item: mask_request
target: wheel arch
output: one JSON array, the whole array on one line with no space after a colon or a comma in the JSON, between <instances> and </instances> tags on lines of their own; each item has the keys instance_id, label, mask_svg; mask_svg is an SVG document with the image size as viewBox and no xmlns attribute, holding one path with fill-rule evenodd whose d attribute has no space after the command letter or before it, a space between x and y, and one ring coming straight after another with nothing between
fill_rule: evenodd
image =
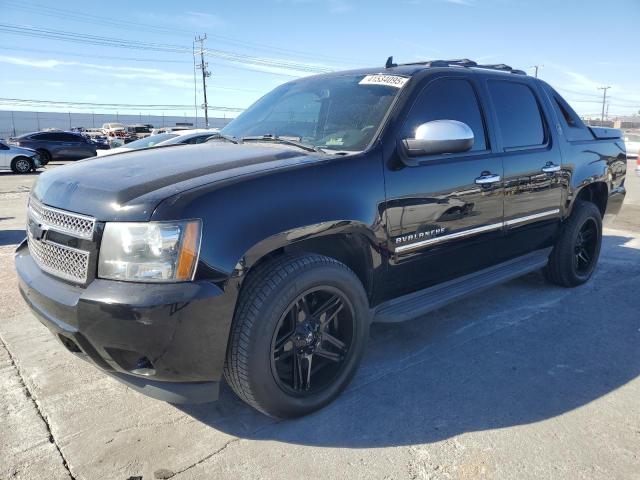
<instances>
[{"instance_id":1,"label":"wheel arch","mask_svg":"<svg viewBox=\"0 0 640 480\"><path fill-rule=\"evenodd\" d=\"M578 200L591 202L597 206L603 217L605 213L609 196L609 189L607 184L604 180L599 180L588 183L584 183L576 192L574 196L574 200L571 202L568 214L570 215L576 202Z\"/></svg>"},{"instance_id":2,"label":"wheel arch","mask_svg":"<svg viewBox=\"0 0 640 480\"><path fill-rule=\"evenodd\" d=\"M337 260L349 267L356 275L362 284L370 301L373 294L375 265L380 265L379 254L375 247L376 241L372 231L362 224L348 221L336 221L306 226L273 235L259 242L244 254L237 267L245 278L260 265L286 253L313 253L323 255Z\"/></svg>"}]
</instances>

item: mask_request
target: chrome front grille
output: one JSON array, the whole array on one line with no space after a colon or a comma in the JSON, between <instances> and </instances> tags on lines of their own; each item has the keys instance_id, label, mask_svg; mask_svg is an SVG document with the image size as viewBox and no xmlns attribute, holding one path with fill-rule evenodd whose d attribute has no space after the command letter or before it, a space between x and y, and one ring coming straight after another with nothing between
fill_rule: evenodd
<instances>
[{"instance_id":1,"label":"chrome front grille","mask_svg":"<svg viewBox=\"0 0 640 480\"><path fill-rule=\"evenodd\" d=\"M36 240L28 231L28 245L31 256L42 270L59 277L76 282L85 283L87 279L88 268L89 264L89 252L84 251L65 246L45 240Z\"/></svg>"},{"instance_id":2,"label":"chrome front grille","mask_svg":"<svg viewBox=\"0 0 640 480\"><path fill-rule=\"evenodd\" d=\"M90 261L90 252L58 243L49 239L48 231L50 230L83 240L85 244L93 238L95 219L90 217L53 208L45 205L30 197L28 212L27 238L29 250L33 259L42 270L60 278L74 282L87 283ZM34 231L30 230L33 225Z\"/></svg>"},{"instance_id":3,"label":"chrome front grille","mask_svg":"<svg viewBox=\"0 0 640 480\"><path fill-rule=\"evenodd\" d=\"M91 239L94 231L95 221L92 217L68 212L50 207L46 206L31 197L29 203L29 215L48 229L54 230L69 234L76 237Z\"/></svg>"}]
</instances>

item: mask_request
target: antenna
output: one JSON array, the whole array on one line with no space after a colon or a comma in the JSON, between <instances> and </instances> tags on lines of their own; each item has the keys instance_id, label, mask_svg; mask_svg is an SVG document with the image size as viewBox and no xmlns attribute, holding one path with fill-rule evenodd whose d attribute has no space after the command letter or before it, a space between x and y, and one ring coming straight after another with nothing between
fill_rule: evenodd
<instances>
[{"instance_id":1,"label":"antenna","mask_svg":"<svg viewBox=\"0 0 640 480\"><path fill-rule=\"evenodd\" d=\"M393 63L393 56L389 56L387 60L385 65L385 69L387 69L392 68L397 66L397 64Z\"/></svg>"}]
</instances>

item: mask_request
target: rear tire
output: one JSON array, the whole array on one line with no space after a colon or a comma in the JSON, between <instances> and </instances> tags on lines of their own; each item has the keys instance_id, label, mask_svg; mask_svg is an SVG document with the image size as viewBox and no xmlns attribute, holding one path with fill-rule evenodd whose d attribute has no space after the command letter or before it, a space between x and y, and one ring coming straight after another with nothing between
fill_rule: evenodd
<instances>
[{"instance_id":1,"label":"rear tire","mask_svg":"<svg viewBox=\"0 0 640 480\"><path fill-rule=\"evenodd\" d=\"M34 169L34 165L32 161L28 157L21 156L14 158L11 164L11 168L14 173L21 174L25 174L30 172Z\"/></svg>"},{"instance_id":2,"label":"rear tire","mask_svg":"<svg viewBox=\"0 0 640 480\"><path fill-rule=\"evenodd\" d=\"M47 150L43 149L36 149L37 153L39 154L41 166L45 166L47 164L51 161L51 155Z\"/></svg>"},{"instance_id":3,"label":"rear tire","mask_svg":"<svg viewBox=\"0 0 640 480\"><path fill-rule=\"evenodd\" d=\"M263 413L275 418L294 418L313 412L330 403L347 385L353 376L362 357L368 337L370 314L367 296L358 278L348 267L334 259L316 254L287 254L257 267L247 279L240 295L231 330L224 372L226 380L233 390L242 400Z\"/></svg>"},{"instance_id":4,"label":"rear tire","mask_svg":"<svg viewBox=\"0 0 640 480\"><path fill-rule=\"evenodd\" d=\"M560 234L550 256L549 261L543 272L547 280L555 284L566 287L574 287L585 283L590 279L597 264L601 247L602 235L602 219L600 211L596 205L590 202L577 200L572 213L563 226Z\"/></svg>"}]
</instances>

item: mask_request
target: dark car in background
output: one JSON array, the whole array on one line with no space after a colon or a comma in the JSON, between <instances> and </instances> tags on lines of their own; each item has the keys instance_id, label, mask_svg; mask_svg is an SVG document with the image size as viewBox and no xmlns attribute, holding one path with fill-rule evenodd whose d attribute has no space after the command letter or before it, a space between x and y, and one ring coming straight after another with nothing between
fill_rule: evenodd
<instances>
[{"instance_id":1,"label":"dark car in background","mask_svg":"<svg viewBox=\"0 0 640 480\"><path fill-rule=\"evenodd\" d=\"M39 132L24 134L14 139L12 143L18 146L32 149L37 151L40 159L43 166L52 160L76 160L96 156L96 146L92 141L77 133L61 131L50 131L48 132Z\"/></svg>"},{"instance_id":2,"label":"dark car in background","mask_svg":"<svg viewBox=\"0 0 640 480\"><path fill-rule=\"evenodd\" d=\"M153 127L146 124L135 124L127 126L128 133L139 138L143 138L147 136L151 135L151 131Z\"/></svg>"}]
</instances>

